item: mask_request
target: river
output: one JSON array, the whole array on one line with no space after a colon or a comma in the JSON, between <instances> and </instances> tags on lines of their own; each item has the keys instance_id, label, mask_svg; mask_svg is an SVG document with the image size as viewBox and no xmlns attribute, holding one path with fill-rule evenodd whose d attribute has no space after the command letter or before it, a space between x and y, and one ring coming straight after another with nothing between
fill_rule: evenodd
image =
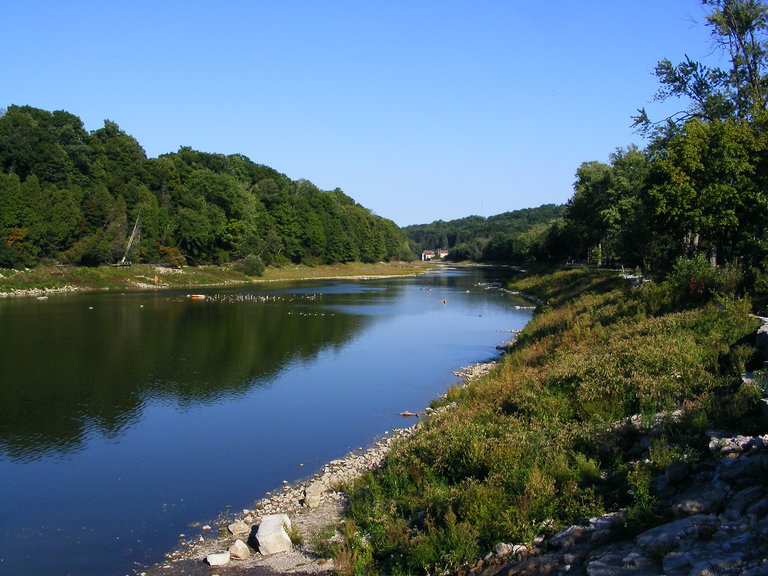
<instances>
[{"instance_id":1,"label":"river","mask_svg":"<svg viewBox=\"0 0 768 576\"><path fill-rule=\"evenodd\" d=\"M525 303L497 288L511 271L500 268L446 268L440 272L417 277L370 280L333 280L267 284L244 288L84 293L0 300L0 573L14 575L120 576L162 559L194 521L211 521L228 506L241 510L286 481L296 481L391 429L412 424L398 413L423 410L433 398L458 381L454 369L496 357L496 348L529 320L532 311L515 307Z\"/></svg>"}]
</instances>

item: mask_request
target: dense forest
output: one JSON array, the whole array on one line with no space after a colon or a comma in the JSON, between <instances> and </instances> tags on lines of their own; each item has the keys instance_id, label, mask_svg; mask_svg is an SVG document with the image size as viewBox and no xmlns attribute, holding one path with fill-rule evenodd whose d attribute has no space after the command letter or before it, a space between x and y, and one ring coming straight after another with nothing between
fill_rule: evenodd
<instances>
[{"instance_id":1,"label":"dense forest","mask_svg":"<svg viewBox=\"0 0 768 576\"><path fill-rule=\"evenodd\" d=\"M470 260L486 262L517 262L547 258L537 251L542 244L541 238L551 225L562 214L563 206L549 204L534 208L530 208L508 212L486 218L479 216L471 216L446 222L441 220L427 224L407 226L404 230L415 253L419 254L424 250L446 249L450 251L448 258L455 261Z\"/></svg>"},{"instance_id":2,"label":"dense forest","mask_svg":"<svg viewBox=\"0 0 768 576\"><path fill-rule=\"evenodd\" d=\"M51 112L27 106L12 106L0 111L0 238L0 267L32 266L45 261L87 266L125 261L166 263L171 265L237 262L247 273L258 273L266 265L293 263L315 264L412 258L405 236L393 222L375 215L338 189L324 192L307 180L293 180L271 168L253 162L244 156L203 153L184 146L177 152L148 159L138 141L107 120L103 128L87 133L80 118L63 110Z\"/></svg>"}]
</instances>

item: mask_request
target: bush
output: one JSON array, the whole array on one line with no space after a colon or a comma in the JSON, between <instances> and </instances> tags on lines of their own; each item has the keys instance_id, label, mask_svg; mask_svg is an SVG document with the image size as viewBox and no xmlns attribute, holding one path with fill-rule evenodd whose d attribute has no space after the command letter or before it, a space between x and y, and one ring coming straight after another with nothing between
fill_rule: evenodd
<instances>
[{"instance_id":1,"label":"bush","mask_svg":"<svg viewBox=\"0 0 768 576\"><path fill-rule=\"evenodd\" d=\"M235 264L235 269L244 274L251 276L263 276L265 269L265 265L260 257L252 254L247 256Z\"/></svg>"},{"instance_id":2,"label":"bush","mask_svg":"<svg viewBox=\"0 0 768 576\"><path fill-rule=\"evenodd\" d=\"M695 307L710 301L717 296L734 296L741 282L741 270L736 267L715 268L705 255L698 254L690 258L681 257L677 260L667 280L672 289L673 295L677 304L683 307Z\"/></svg>"}]
</instances>

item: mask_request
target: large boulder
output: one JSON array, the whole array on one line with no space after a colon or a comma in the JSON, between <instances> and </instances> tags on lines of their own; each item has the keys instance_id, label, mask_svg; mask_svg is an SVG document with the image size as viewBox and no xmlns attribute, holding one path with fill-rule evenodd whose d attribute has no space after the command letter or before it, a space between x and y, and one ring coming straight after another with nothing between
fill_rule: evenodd
<instances>
[{"instance_id":1,"label":"large boulder","mask_svg":"<svg viewBox=\"0 0 768 576\"><path fill-rule=\"evenodd\" d=\"M269 555L292 550L292 543L286 529L290 529L291 525L290 520L286 514L275 514L263 516L256 535L259 548L259 552L263 555Z\"/></svg>"},{"instance_id":2,"label":"large boulder","mask_svg":"<svg viewBox=\"0 0 768 576\"><path fill-rule=\"evenodd\" d=\"M714 515L696 515L656 527L642 533L636 537L636 545L643 551L655 557L660 558L679 548L682 542L699 540L709 538L719 527L718 517Z\"/></svg>"},{"instance_id":3,"label":"large boulder","mask_svg":"<svg viewBox=\"0 0 768 576\"><path fill-rule=\"evenodd\" d=\"M250 556L250 550L246 544L242 540L237 539L234 544L229 547L228 551L232 560L247 560Z\"/></svg>"},{"instance_id":4,"label":"large boulder","mask_svg":"<svg viewBox=\"0 0 768 576\"><path fill-rule=\"evenodd\" d=\"M211 566L223 566L229 563L230 559L230 551L217 551L207 555L205 561Z\"/></svg>"}]
</instances>

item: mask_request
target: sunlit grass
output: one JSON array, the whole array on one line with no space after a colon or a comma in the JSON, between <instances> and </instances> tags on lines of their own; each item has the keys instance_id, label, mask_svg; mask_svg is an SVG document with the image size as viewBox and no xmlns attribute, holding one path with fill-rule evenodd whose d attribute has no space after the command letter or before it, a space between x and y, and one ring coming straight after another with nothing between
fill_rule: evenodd
<instances>
[{"instance_id":1,"label":"sunlit grass","mask_svg":"<svg viewBox=\"0 0 768 576\"><path fill-rule=\"evenodd\" d=\"M757 328L746 300L725 298L698 308L659 315L650 311L669 308L669 301L658 305L658 290L629 290L616 276L579 270L518 282L510 288L549 300L550 306L533 318L498 369L464 387L453 387L448 397L457 406L425 421L418 433L396 443L382 468L367 475L351 490L350 520L366 545L367 570L394 574L434 572L465 567L501 541L529 543L536 537L609 510L626 508L628 532L658 522L657 502L651 491L651 478L673 460L691 457L699 448L693 438L706 427L740 423L746 427L757 401L756 385L742 385L738 374L750 359L742 341ZM635 438L615 425L624 418L638 413L646 421L682 408L684 416L667 426L644 454L630 454ZM730 401L713 402L714 391L726 388L736 390Z\"/></svg>"}]
</instances>

